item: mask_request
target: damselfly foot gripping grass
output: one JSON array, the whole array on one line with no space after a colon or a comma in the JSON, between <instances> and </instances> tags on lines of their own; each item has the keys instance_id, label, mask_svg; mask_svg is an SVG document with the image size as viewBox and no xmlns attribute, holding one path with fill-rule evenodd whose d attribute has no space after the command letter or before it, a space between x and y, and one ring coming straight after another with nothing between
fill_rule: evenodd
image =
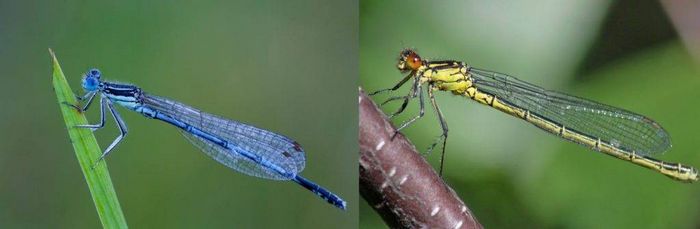
<instances>
[{"instance_id":1,"label":"damselfly foot gripping grass","mask_svg":"<svg viewBox=\"0 0 700 229\"><path fill-rule=\"evenodd\" d=\"M346 210L346 202L338 196L298 174L305 168L305 155L303 150L297 142L282 135L266 130L203 112L179 102L149 94L143 91L137 86L126 84L104 81L100 80L101 74L97 69L91 69L85 75L82 82L82 86L86 93L78 99L86 102L83 108L72 105L80 111L88 109L96 95L100 94L101 121L97 124L91 125L79 125L78 128L89 128L95 130L104 127L106 113L109 111L115 120L121 134L108 146L96 163L104 159L124 137L127 132L126 124L112 105L117 104L150 118L166 122L180 129L184 137L206 154L223 165L248 175L273 180L291 180L299 184L338 208Z\"/></svg>"},{"instance_id":2,"label":"damselfly foot gripping grass","mask_svg":"<svg viewBox=\"0 0 700 229\"><path fill-rule=\"evenodd\" d=\"M383 104L393 101L402 100L400 108L389 117L402 113L411 99L419 97L420 113L399 125L397 132L419 119L424 115L424 94L422 88L426 86L429 99L438 116L442 129L442 151L440 173L442 172L448 130L446 122L434 98L434 91L438 90L451 92L456 95L461 95L526 121L550 133L565 139L591 148L595 150L658 172L674 179L685 182L693 182L698 180L698 172L695 168L677 163L670 163L651 158L650 155L660 154L671 147L670 138L666 131L657 123L647 117L628 111L570 95L548 90L507 75L471 67L463 62L450 60L430 61L423 59L413 50L408 49L401 52L397 68L407 75L393 87L374 92L369 95L396 90L412 79L412 85L408 95L388 98ZM429 151L439 142L437 141L430 146Z\"/></svg>"}]
</instances>

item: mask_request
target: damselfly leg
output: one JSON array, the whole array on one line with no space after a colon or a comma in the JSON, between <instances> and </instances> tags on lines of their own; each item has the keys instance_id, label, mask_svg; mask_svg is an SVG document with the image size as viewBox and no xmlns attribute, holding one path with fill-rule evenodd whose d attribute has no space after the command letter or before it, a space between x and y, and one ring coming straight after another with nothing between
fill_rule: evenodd
<instances>
[{"instance_id":1,"label":"damselfly leg","mask_svg":"<svg viewBox=\"0 0 700 229\"><path fill-rule=\"evenodd\" d=\"M441 126L442 132L440 136L433 140L433 143L431 144L425 154L430 154L441 139L442 141L442 150L441 154L439 174L442 176L442 173L444 164L444 160L446 149L446 143L448 135L448 127L444 117L438 105L434 96L434 91L437 90L436 86L430 85L428 89L428 95L434 110L435 110L439 120Z\"/></svg>"},{"instance_id":2,"label":"damselfly leg","mask_svg":"<svg viewBox=\"0 0 700 229\"><path fill-rule=\"evenodd\" d=\"M119 114L113 106L112 102L106 97L100 97L100 122L96 124L75 125L76 128L88 128L94 131L102 128L105 126L106 118L106 113L108 109L115 120L120 133L117 137L103 152L98 160L94 163L93 168L109 154L116 145L122 141L126 135L128 131L125 123ZM67 103L64 103L74 108L80 112L85 111L88 109L95 96L97 95L97 92L88 92L83 97L77 97L81 100L88 100L82 109L79 106Z\"/></svg>"},{"instance_id":3,"label":"damselfly leg","mask_svg":"<svg viewBox=\"0 0 700 229\"><path fill-rule=\"evenodd\" d=\"M77 125L74 127L81 128L88 128L94 131L98 129L103 128L105 124L105 111L106 107L104 106L105 100L105 98L101 98L100 101L100 111L101 109L100 116L100 122L96 124L89 124L81 125ZM85 107L87 108L89 105L88 103Z\"/></svg>"},{"instance_id":4,"label":"damselfly leg","mask_svg":"<svg viewBox=\"0 0 700 229\"><path fill-rule=\"evenodd\" d=\"M368 95L372 96L381 93L392 91L394 91L396 90L405 84L408 80L412 78L414 76L411 74L409 74L405 77L394 86L395 87L389 88L381 89L373 92Z\"/></svg>"},{"instance_id":5,"label":"damselfly leg","mask_svg":"<svg viewBox=\"0 0 700 229\"><path fill-rule=\"evenodd\" d=\"M389 118L392 118L404 111L411 99L418 97L419 99L419 114L403 122L396 128L396 132L392 135L392 139L401 130L411 125L424 116L425 112L425 102L423 88L421 83L419 77L414 77L416 73L411 73L406 76L409 77L413 77L414 81L411 89L407 95L403 96L397 96L391 97L380 104L384 105L391 102L399 100L403 100L403 101L398 110L390 115ZM447 124L443 115L434 97L434 90L440 90L434 85L430 84L427 89L429 98L432 106L438 116L442 132L437 138L435 138L428 148L425 154L430 154L441 141L442 148L439 173L441 176L444 162L444 157L448 132ZM384 89L370 93L371 96L379 93L397 90L399 88L408 80L405 78L398 84L394 88ZM445 66L454 67L457 62L451 61L446 61Z\"/></svg>"}]
</instances>

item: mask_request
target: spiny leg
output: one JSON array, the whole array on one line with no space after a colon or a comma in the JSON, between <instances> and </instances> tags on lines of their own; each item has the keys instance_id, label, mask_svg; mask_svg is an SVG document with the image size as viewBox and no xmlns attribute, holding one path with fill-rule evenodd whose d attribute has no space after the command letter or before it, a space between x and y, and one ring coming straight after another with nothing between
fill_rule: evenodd
<instances>
[{"instance_id":1,"label":"spiny leg","mask_svg":"<svg viewBox=\"0 0 700 229\"><path fill-rule=\"evenodd\" d=\"M409 92L409 95L399 96L394 96L389 98L381 103L380 106L384 106L384 105L388 104L388 103L396 100L405 99L412 96L413 92Z\"/></svg>"},{"instance_id":2,"label":"spiny leg","mask_svg":"<svg viewBox=\"0 0 700 229\"><path fill-rule=\"evenodd\" d=\"M121 142L126 135L128 131L126 125L119 114L114 108L112 104L109 100L106 100L106 104L116 122L118 129L119 127L120 134L107 148L93 166L93 168L108 155L117 144Z\"/></svg>"},{"instance_id":3,"label":"spiny leg","mask_svg":"<svg viewBox=\"0 0 700 229\"><path fill-rule=\"evenodd\" d=\"M88 109L96 95L97 95L97 92L90 92L92 93L87 93L82 97L78 97L77 96L78 100L83 101L87 99L87 101L83 108L80 110L85 111Z\"/></svg>"},{"instance_id":4,"label":"spiny leg","mask_svg":"<svg viewBox=\"0 0 700 229\"><path fill-rule=\"evenodd\" d=\"M387 118L391 119L395 116L403 112L407 105L410 100L418 96L417 95L412 89L409 93L408 95L402 96L397 96L391 97L385 101L380 104L380 106L383 106L388 103L397 100L404 100L404 101L398 111L394 112Z\"/></svg>"},{"instance_id":5,"label":"spiny leg","mask_svg":"<svg viewBox=\"0 0 700 229\"><path fill-rule=\"evenodd\" d=\"M65 101L62 103L70 106L77 110L77 111L82 113L83 112L88 109L97 93L98 92L89 92L81 96L76 96L76 98L80 101L82 101L87 100L87 101L83 108L80 107L76 105L68 103L68 102Z\"/></svg>"},{"instance_id":6,"label":"spiny leg","mask_svg":"<svg viewBox=\"0 0 700 229\"><path fill-rule=\"evenodd\" d=\"M390 91L394 91L401 87L404 84L415 74L412 73L410 74L409 74L396 84L394 87L378 90L369 94L371 96L381 93Z\"/></svg>"},{"instance_id":7,"label":"spiny leg","mask_svg":"<svg viewBox=\"0 0 700 229\"><path fill-rule=\"evenodd\" d=\"M419 85L417 91L419 94L419 103L420 109L419 114L408 120L404 122L396 129L394 134L392 138L401 130L424 116L424 96L422 92L422 87L423 86Z\"/></svg>"},{"instance_id":8,"label":"spiny leg","mask_svg":"<svg viewBox=\"0 0 700 229\"><path fill-rule=\"evenodd\" d=\"M414 82L413 86L412 86L407 95L401 96L394 96L389 98L380 104L382 106L390 102L397 100L409 98L415 98L416 94L414 93L415 89L415 79Z\"/></svg>"},{"instance_id":9,"label":"spiny leg","mask_svg":"<svg viewBox=\"0 0 700 229\"><path fill-rule=\"evenodd\" d=\"M416 78L415 77L413 86L409 92L409 94L402 98L404 99L401 105L398 110L390 115L389 116L390 119L397 115L402 113L404 111L408 104L411 99L417 97L420 92L420 82L418 78Z\"/></svg>"},{"instance_id":10,"label":"spiny leg","mask_svg":"<svg viewBox=\"0 0 700 229\"><path fill-rule=\"evenodd\" d=\"M108 102L107 98L103 96L100 100L100 118L100 123L96 124L77 125L74 127L81 128L89 128L94 131L96 130L104 127L105 121L106 106ZM93 96L90 98L94 98L94 94Z\"/></svg>"},{"instance_id":11,"label":"spiny leg","mask_svg":"<svg viewBox=\"0 0 700 229\"><path fill-rule=\"evenodd\" d=\"M443 115L436 101L433 93L436 88L431 85L428 89L428 93L430 101L438 116L442 130L442 134L437 138L434 141L428 149L426 155L430 153L438 143L441 138L442 140L442 150L440 162L440 166L439 173L441 177L442 174L444 162L446 143L448 135L448 127Z\"/></svg>"}]
</instances>

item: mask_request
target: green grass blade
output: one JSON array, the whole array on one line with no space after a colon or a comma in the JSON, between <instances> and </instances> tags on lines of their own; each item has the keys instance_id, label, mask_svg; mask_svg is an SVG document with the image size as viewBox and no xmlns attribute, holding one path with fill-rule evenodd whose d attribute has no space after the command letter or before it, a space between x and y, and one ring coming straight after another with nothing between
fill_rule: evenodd
<instances>
[{"instance_id":1,"label":"green grass blade","mask_svg":"<svg viewBox=\"0 0 700 229\"><path fill-rule=\"evenodd\" d=\"M63 103L77 104L77 100L73 92L67 82L53 51L49 49L53 66L52 81L54 90L57 96L60 109L65 121L71 142L93 199L101 222L104 228L127 228L126 221L121 209L107 169L105 160L101 162L93 169L92 167L101 154L101 150L91 130L82 128L75 128L74 125L87 124L85 116L74 108Z\"/></svg>"}]
</instances>

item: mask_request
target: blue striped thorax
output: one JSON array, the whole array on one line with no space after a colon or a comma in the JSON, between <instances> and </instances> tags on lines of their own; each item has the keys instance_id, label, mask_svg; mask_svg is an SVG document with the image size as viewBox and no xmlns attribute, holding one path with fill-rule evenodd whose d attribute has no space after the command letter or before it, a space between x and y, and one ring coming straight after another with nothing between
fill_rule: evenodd
<instances>
[{"instance_id":1,"label":"blue striped thorax","mask_svg":"<svg viewBox=\"0 0 700 229\"><path fill-rule=\"evenodd\" d=\"M141 89L136 86L128 84L104 81L100 81L101 73L98 69L93 68L88 71L83 78L82 85L83 89L88 92L95 92L99 90L103 95L113 102L133 110L140 105L139 98L141 94Z\"/></svg>"}]
</instances>

